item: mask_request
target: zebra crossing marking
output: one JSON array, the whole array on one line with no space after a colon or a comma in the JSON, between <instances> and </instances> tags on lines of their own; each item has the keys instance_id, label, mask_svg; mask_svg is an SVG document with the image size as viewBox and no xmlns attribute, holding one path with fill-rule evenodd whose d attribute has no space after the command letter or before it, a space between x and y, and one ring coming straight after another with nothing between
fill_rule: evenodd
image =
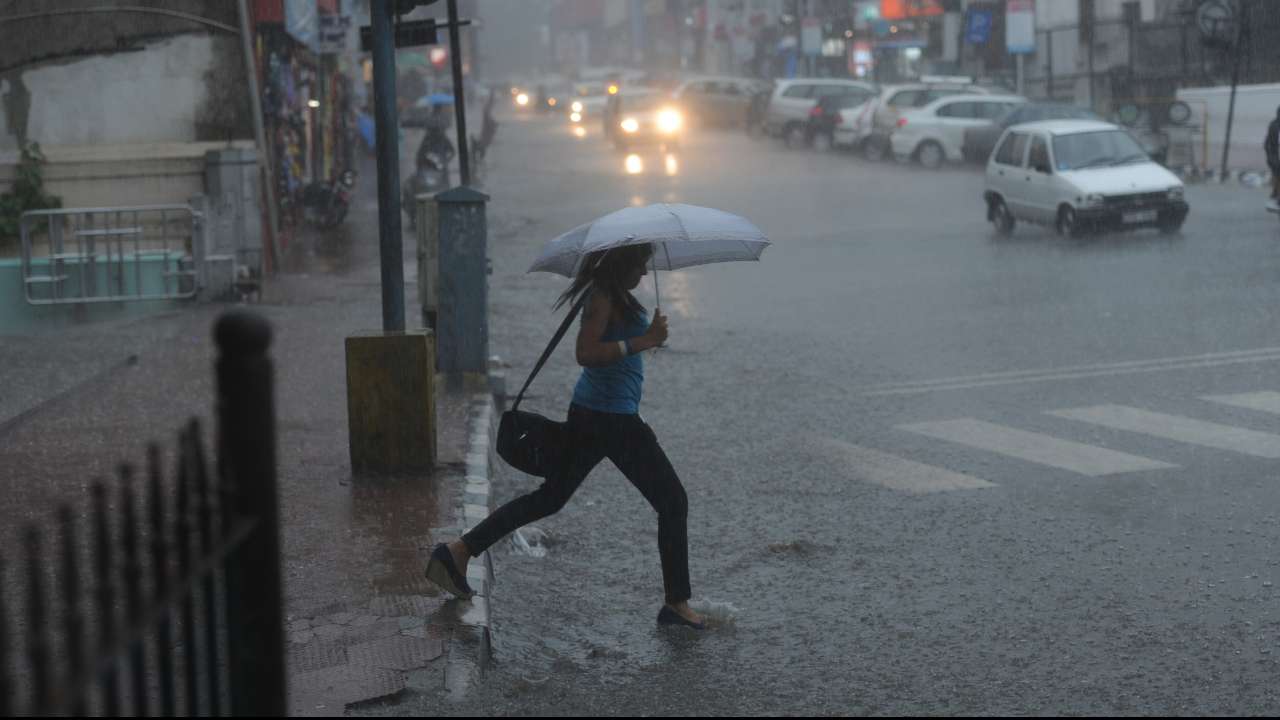
<instances>
[{"instance_id":1,"label":"zebra crossing marking","mask_svg":"<svg viewBox=\"0 0 1280 720\"><path fill-rule=\"evenodd\" d=\"M1202 399L1217 403L1275 414L1280 414L1280 392L1268 391L1261 392L1202 396Z\"/></svg>"},{"instance_id":2,"label":"zebra crossing marking","mask_svg":"<svg viewBox=\"0 0 1280 720\"><path fill-rule=\"evenodd\" d=\"M1050 411L1050 415L1181 442L1231 451L1253 456L1272 459L1280 458L1280 435L1118 405L1100 405L1096 406Z\"/></svg>"},{"instance_id":3,"label":"zebra crossing marking","mask_svg":"<svg viewBox=\"0 0 1280 720\"><path fill-rule=\"evenodd\" d=\"M1174 468L1178 466L1143 457L969 418L898 425L899 429L981 449L1035 463L1094 477L1131 472Z\"/></svg>"},{"instance_id":4,"label":"zebra crossing marking","mask_svg":"<svg viewBox=\"0 0 1280 720\"><path fill-rule=\"evenodd\" d=\"M891 489L914 494L923 494L935 492L991 488L997 485L980 478L903 458L884 452L832 438L825 438L820 441L829 449L840 455L842 459L849 461L849 467L857 479Z\"/></svg>"}]
</instances>

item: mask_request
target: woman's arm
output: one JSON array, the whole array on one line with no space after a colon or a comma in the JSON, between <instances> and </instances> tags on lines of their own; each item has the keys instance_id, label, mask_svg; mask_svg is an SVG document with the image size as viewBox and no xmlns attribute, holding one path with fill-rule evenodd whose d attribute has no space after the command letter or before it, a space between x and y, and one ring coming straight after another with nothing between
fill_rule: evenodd
<instances>
[{"instance_id":1,"label":"woman's arm","mask_svg":"<svg viewBox=\"0 0 1280 720\"><path fill-rule=\"evenodd\" d=\"M607 328L612 312L612 305L608 297L602 293L593 293L584 310L584 314L576 342L576 360L583 367L601 367L613 364L624 358L627 354L621 341L605 341L601 340ZM627 341L632 355L660 344L654 339L652 327L645 334Z\"/></svg>"}]
</instances>

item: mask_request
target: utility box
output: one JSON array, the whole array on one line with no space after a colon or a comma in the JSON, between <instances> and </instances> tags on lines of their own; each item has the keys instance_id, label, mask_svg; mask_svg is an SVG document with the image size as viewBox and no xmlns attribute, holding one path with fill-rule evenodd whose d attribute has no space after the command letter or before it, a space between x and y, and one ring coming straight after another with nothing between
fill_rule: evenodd
<instances>
[{"instance_id":1,"label":"utility box","mask_svg":"<svg viewBox=\"0 0 1280 720\"><path fill-rule=\"evenodd\" d=\"M490 196L466 187L459 187L435 195L439 245L436 332L439 369L453 386L472 376L481 384L487 383L488 361L488 273L486 204Z\"/></svg>"},{"instance_id":2,"label":"utility box","mask_svg":"<svg viewBox=\"0 0 1280 720\"><path fill-rule=\"evenodd\" d=\"M434 468L437 454L437 440L434 338L428 330L402 332L373 332L346 338L346 357L350 454L353 474L358 476L407 474L429 472Z\"/></svg>"}]
</instances>

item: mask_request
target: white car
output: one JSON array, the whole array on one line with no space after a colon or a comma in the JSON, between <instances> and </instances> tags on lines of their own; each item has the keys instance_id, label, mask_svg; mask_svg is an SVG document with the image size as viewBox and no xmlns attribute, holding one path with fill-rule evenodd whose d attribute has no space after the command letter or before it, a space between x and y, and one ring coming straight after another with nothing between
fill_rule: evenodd
<instances>
[{"instance_id":1,"label":"white car","mask_svg":"<svg viewBox=\"0 0 1280 720\"><path fill-rule=\"evenodd\" d=\"M939 98L962 94L999 94L989 87L976 85L971 82L922 82L882 86L878 95L869 101L850 108L841 109L833 135L833 144L855 150L861 150L868 159L877 161L889 154L889 135L901 113L925 106Z\"/></svg>"},{"instance_id":2,"label":"white car","mask_svg":"<svg viewBox=\"0 0 1280 720\"><path fill-rule=\"evenodd\" d=\"M1002 236L1011 234L1018 220L1055 227L1062 235L1077 236L1094 230L1126 230L1152 226L1167 234L1179 231L1190 209L1184 198L1184 185L1178 177L1152 160L1139 142L1125 130L1110 123L1086 120L1057 120L1016 125L1006 129L987 164L985 197L988 218Z\"/></svg>"},{"instance_id":3,"label":"white car","mask_svg":"<svg viewBox=\"0 0 1280 720\"><path fill-rule=\"evenodd\" d=\"M966 130L991 124L1015 106L1027 102L1024 97L1013 95L985 95L963 94L940 98L918 109L905 111L900 114L890 137L892 152L898 159L914 159L927 168L940 168L946 161L963 162L963 144Z\"/></svg>"},{"instance_id":4,"label":"white car","mask_svg":"<svg viewBox=\"0 0 1280 720\"><path fill-rule=\"evenodd\" d=\"M773 136L792 135L792 139L802 141L810 112L823 96L847 94L851 91L875 92L875 86L865 82L833 78L795 78L777 82L765 113L764 125L767 133Z\"/></svg>"}]
</instances>

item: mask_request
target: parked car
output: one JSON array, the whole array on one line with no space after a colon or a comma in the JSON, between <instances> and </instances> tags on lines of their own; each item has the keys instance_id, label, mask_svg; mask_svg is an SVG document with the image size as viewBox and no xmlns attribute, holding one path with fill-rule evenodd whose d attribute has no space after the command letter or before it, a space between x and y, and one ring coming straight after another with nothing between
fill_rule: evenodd
<instances>
[{"instance_id":1,"label":"parked car","mask_svg":"<svg viewBox=\"0 0 1280 720\"><path fill-rule=\"evenodd\" d=\"M640 144L657 144L669 148L678 146L683 135L685 127L684 117L668 93L647 89L636 89L619 93L616 98L616 110L617 126L613 131L613 140L616 148L624 150Z\"/></svg>"},{"instance_id":2,"label":"parked car","mask_svg":"<svg viewBox=\"0 0 1280 720\"><path fill-rule=\"evenodd\" d=\"M966 161L985 164L1004 130L1013 125L1049 120L1064 119L1103 120L1102 118L1089 109L1067 104L1037 102L1024 104L1010 110L992 125L972 128L965 130L963 145L963 154Z\"/></svg>"},{"instance_id":3,"label":"parked car","mask_svg":"<svg viewBox=\"0 0 1280 720\"><path fill-rule=\"evenodd\" d=\"M1097 230L1129 230L1152 226L1167 234L1179 231L1189 211L1181 179L1152 160L1139 142L1123 128L1109 123L1086 120L1055 120L1013 126L1005 131L987 165L985 198L988 218L1001 236L1011 234L1018 220L1055 227L1061 235L1074 236Z\"/></svg>"},{"instance_id":4,"label":"parked car","mask_svg":"<svg viewBox=\"0 0 1280 720\"><path fill-rule=\"evenodd\" d=\"M873 92L857 89L844 94L823 96L810 111L804 137L805 144L821 150L829 149L835 145L835 134L837 126L845 122L845 118L841 113L843 108L860 106L875 96Z\"/></svg>"},{"instance_id":5,"label":"parked car","mask_svg":"<svg viewBox=\"0 0 1280 720\"><path fill-rule=\"evenodd\" d=\"M966 95L945 96L921 108L905 111L900 114L890 138L893 154L900 159L911 159L930 169L940 168L946 161L959 162L963 160L962 149L965 130L990 124L1015 106L1027 102L1024 97L1013 95Z\"/></svg>"},{"instance_id":6,"label":"parked car","mask_svg":"<svg viewBox=\"0 0 1280 720\"><path fill-rule=\"evenodd\" d=\"M745 120L747 107L752 95L760 87L760 82L744 78L721 76L688 78L677 85L672 92L672 98L680 104L688 121L704 127L734 127L742 125Z\"/></svg>"},{"instance_id":7,"label":"parked car","mask_svg":"<svg viewBox=\"0 0 1280 720\"><path fill-rule=\"evenodd\" d=\"M940 98L960 94L992 94L994 89L969 82L921 82L916 83L888 85L881 88L876 97L865 103L840 109L833 138L836 145L861 152L867 160L877 161L891 155L889 139L902 112L927 105Z\"/></svg>"},{"instance_id":8,"label":"parked car","mask_svg":"<svg viewBox=\"0 0 1280 720\"><path fill-rule=\"evenodd\" d=\"M809 112L823 96L844 94L854 90L862 90L872 94L876 87L866 82L833 78L797 78L777 82L765 113L765 129L768 134L775 137L788 137L788 144L796 146L803 144Z\"/></svg>"}]
</instances>

